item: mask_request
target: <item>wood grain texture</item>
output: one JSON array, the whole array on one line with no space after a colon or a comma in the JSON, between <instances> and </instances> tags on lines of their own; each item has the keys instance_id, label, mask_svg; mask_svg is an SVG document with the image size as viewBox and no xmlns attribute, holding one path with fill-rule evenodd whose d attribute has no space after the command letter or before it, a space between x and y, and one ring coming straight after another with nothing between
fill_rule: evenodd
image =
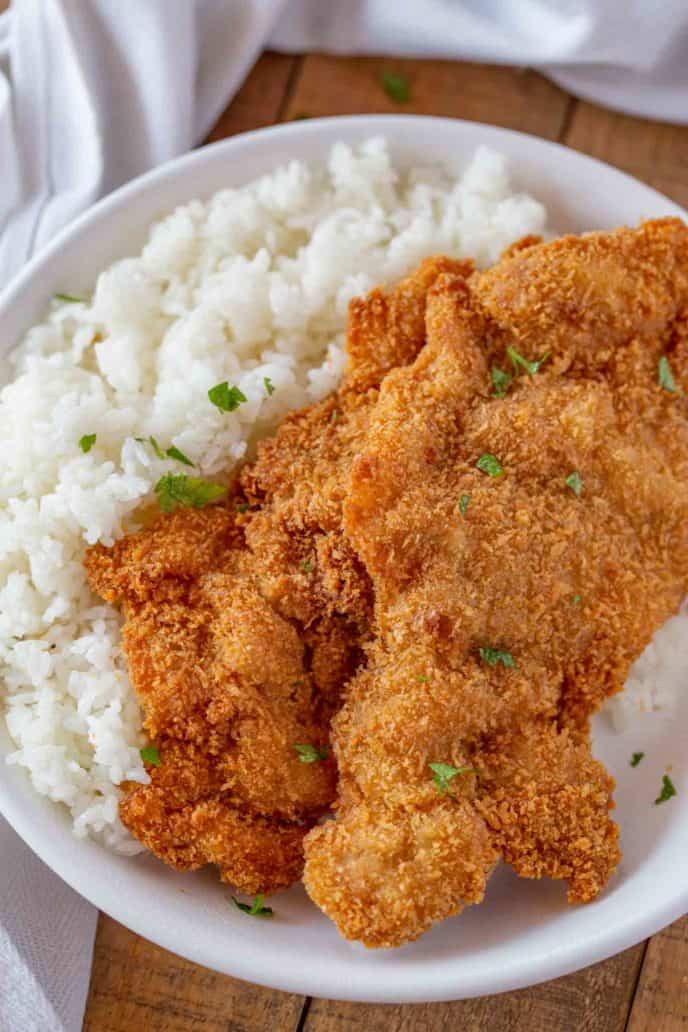
<instances>
[{"instance_id":1,"label":"wood grain texture","mask_svg":"<svg viewBox=\"0 0 688 1032\"><path fill-rule=\"evenodd\" d=\"M301 58L266 52L257 61L238 93L220 117L205 142L213 142L240 133L270 125L280 120L281 110L287 99L290 81L300 62Z\"/></svg>"},{"instance_id":2,"label":"wood grain texture","mask_svg":"<svg viewBox=\"0 0 688 1032\"><path fill-rule=\"evenodd\" d=\"M286 111L287 118L302 114L313 116L364 113L407 113L446 116L492 123L536 134L551 139L557 139L569 105L569 96L537 73L502 67L443 61L378 58L342 58L308 54L303 60ZM381 79L385 72L401 74L407 79L410 89L410 100L399 104L386 95Z\"/></svg>"},{"instance_id":3,"label":"wood grain texture","mask_svg":"<svg viewBox=\"0 0 688 1032\"><path fill-rule=\"evenodd\" d=\"M152 945L101 914L85 1026L86 1032L129 1032L132 1028L153 1032L264 1032L483 1032L663 1032L688 1032L688 919L652 938L646 953L644 943L582 972L519 992L454 1003L412 1006L373 1006L313 1000L304 1005L303 998L262 989L204 970ZM559 140L623 168L683 203L688 203L688 130L630 118L575 100L534 72L458 63L370 58L293 57L265 53L208 138L213 140L303 114L312 115L382 112L446 115L496 124ZM410 102L398 105L386 96L379 80L384 71L401 72L410 80Z\"/></svg>"},{"instance_id":4,"label":"wood grain texture","mask_svg":"<svg viewBox=\"0 0 688 1032\"><path fill-rule=\"evenodd\" d=\"M644 945L639 945L603 963L586 969L573 975L521 991L451 1003L407 1006L373 1006L317 1000L311 1001L303 1032L465 1032L567 1032L623 1032L644 949Z\"/></svg>"},{"instance_id":5,"label":"wood grain texture","mask_svg":"<svg viewBox=\"0 0 688 1032\"><path fill-rule=\"evenodd\" d=\"M688 207L688 127L635 118L607 110L586 102L576 103L565 138L567 145L596 157L624 170L648 183L678 202Z\"/></svg>"},{"instance_id":6,"label":"wood grain texture","mask_svg":"<svg viewBox=\"0 0 688 1032\"><path fill-rule=\"evenodd\" d=\"M645 955L628 1026L628 1032L686 1032L688 1028L688 916L651 938Z\"/></svg>"},{"instance_id":7,"label":"wood grain texture","mask_svg":"<svg viewBox=\"0 0 688 1032\"><path fill-rule=\"evenodd\" d=\"M101 915L96 938L93 969L83 1032L187 1032L198 1029L208 1032L264 1032L270 1030L289 1032L297 1028L303 1005L303 998L265 989L221 975L195 965L149 943L112 920Z\"/></svg>"}]
</instances>

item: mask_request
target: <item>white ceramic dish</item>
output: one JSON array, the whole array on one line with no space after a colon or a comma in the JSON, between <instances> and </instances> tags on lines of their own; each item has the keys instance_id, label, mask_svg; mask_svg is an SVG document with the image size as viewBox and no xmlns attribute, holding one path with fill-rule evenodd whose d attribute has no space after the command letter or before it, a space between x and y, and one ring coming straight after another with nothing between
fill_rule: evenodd
<instances>
[{"instance_id":1,"label":"white ceramic dish","mask_svg":"<svg viewBox=\"0 0 688 1032\"><path fill-rule=\"evenodd\" d=\"M461 998L517 988L570 972L620 951L663 927L688 909L688 691L678 710L666 715L647 714L629 734L616 735L602 717L595 727L595 750L618 780L617 804L625 856L618 873L598 902L585 907L568 908L561 883L520 881L504 867L491 879L486 903L434 929L418 942L396 951L371 952L345 942L299 887L274 897L275 918L270 923L248 919L229 904L229 893L210 871L197 875L177 875L147 855L127 860L73 836L65 813L33 792L24 773L1 762L12 746L0 722L0 809L34 851L77 891L119 921L149 939L196 962L243 979L294 992L351 1000L414 1002ZM510 157L517 187L527 189L549 206L550 225L559 232L612 227L647 217L685 213L660 194L608 166L544 140L483 125L443 119L380 116L305 121L241 136L194 152L124 187L81 218L25 269L0 300L1 348L9 349L44 312L50 296L68 285L76 294L92 285L96 271L142 245L149 222L179 203L249 179L294 156L307 159L323 159L334 140L353 142L384 133L399 161L441 161L459 170L479 144L488 144ZM678 796L660 808L652 805L668 763ZM628 757L639 748L647 754L640 768L630 769Z\"/></svg>"}]
</instances>

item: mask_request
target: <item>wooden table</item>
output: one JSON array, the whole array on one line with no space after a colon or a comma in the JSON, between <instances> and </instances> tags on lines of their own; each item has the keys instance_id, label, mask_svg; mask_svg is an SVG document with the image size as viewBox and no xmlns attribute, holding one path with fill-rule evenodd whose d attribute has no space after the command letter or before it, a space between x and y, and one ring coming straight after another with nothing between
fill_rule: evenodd
<instances>
[{"instance_id":1,"label":"wooden table","mask_svg":"<svg viewBox=\"0 0 688 1032\"><path fill-rule=\"evenodd\" d=\"M156 947L101 914L96 942L94 964L84 1029L90 1032L192 1032L416 1032L474 1032L485 1029L495 1032L688 1032L688 918L612 959L565 978L518 992L456 1003L411 1006L384 1006L329 1002L266 990L202 969ZM688 207L688 129L622 116L577 100L534 72L453 62L284 56L266 52L258 61L242 89L209 136L213 140L295 117L377 112L406 112L450 116L496 124L556 140L623 168ZM392 102L379 86L383 71L401 72L410 80L411 100L401 106ZM677 858L677 870L684 878L686 858Z\"/></svg>"}]
</instances>

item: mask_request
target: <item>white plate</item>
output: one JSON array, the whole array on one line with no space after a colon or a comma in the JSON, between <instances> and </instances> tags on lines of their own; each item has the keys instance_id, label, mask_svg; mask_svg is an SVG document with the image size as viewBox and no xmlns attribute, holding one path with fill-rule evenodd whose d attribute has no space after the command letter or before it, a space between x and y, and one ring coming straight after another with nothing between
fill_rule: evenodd
<instances>
[{"instance_id":1,"label":"white plate","mask_svg":"<svg viewBox=\"0 0 688 1032\"><path fill-rule=\"evenodd\" d=\"M491 878L486 903L438 926L419 941L396 951L370 952L344 941L299 887L274 897L275 919L269 923L246 918L234 908L213 873L178 875L150 857L122 858L72 836L66 812L34 794L24 773L1 762L11 745L4 728L0 728L0 809L34 851L78 892L131 929L190 960L243 979L294 992L351 1000L414 1002L462 998L517 988L561 975L604 958L635 943L677 918L688 906L688 692L677 713L644 716L631 734L615 735L602 717L595 728L595 750L618 780L616 795L624 855L619 871L599 901L584 907L567 907L562 883L522 881L503 867ZM510 157L516 184L548 204L551 226L562 232L611 227L646 217L685 213L660 194L612 168L557 145L514 132L455 120L380 116L305 121L248 134L199 150L133 182L92 209L29 265L0 300L1 347L8 348L45 312L49 297L68 283L75 294L92 286L97 270L142 246L149 222L179 203L249 179L290 158L322 159L335 140L359 141L373 134L385 134L398 161L442 161L459 172L479 144L488 144ZM652 805L668 763L678 796L660 808ZM637 749L647 754L640 768L630 769L628 757Z\"/></svg>"}]
</instances>

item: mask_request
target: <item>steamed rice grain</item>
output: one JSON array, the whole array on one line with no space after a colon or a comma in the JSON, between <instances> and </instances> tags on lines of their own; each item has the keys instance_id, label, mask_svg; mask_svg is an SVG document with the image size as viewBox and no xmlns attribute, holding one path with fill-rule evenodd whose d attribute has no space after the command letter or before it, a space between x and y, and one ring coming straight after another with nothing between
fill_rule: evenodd
<instances>
[{"instance_id":1,"label":"steamed rice grain","mask_svg":"<svg viewBox=\"0 0 688 1032\"><path fill-rule=\"evenodd\" d=\"M394 282L432 253L471 257L486 266L515 238L544 231L545 211L535 199L512 193L504 158L481 148L459 182L439 168L394 169L384 141L376 138L356 149L336 144L325 168L295 161L241 188L222 190L207 201L193 200L154 225L141 254L119 261L99 275L92 296L79 303L53 303L45 322L31 330L11 358L14 379L0 393L0 436L4 444L0 491L0 647L7 727L16 747L8 761L26 769L37 791L68 808L76 835L90 835L116 850L132 853L140 848L120 824L117 811L123 781L143 782L141 714L130 685L120 642L121 617L90 594L82 565L85 547L98 541L108 545L137 525L137 513L154 502L154 485L164 473L186 469L156 455L151 436L165 449L174 445L193 460L200 476L228 479L259 438L273 429L287 411L322 398L337 385L346 360L343 345L348 301L377 284ZM239 387L248 400L233 413L219 412L208 400L208 389L224 380ZM95 445L84 455L77 442L95 433Z\"/></svg>"}]
</instances>

